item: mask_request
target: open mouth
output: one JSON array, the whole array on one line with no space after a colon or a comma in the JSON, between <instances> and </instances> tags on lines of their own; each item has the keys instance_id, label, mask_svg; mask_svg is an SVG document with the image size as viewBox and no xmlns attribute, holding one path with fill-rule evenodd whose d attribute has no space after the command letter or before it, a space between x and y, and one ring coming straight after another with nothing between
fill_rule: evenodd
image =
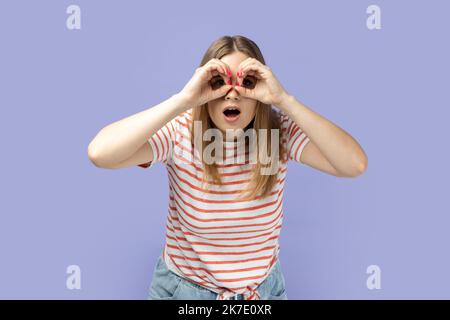
<instances>
[{"instance_id":1,"label":"open mouth","mask_svg":"<svg viewBox=\"0 0 450 320\"><path fill-rule=\"evenodd\" d=\"M240 109L235 106L230 106L226 108L225 109L223 112L224 115L226 120L229 121L235 121L238 119L241 112Z\"/></svg>"}]
</instances>

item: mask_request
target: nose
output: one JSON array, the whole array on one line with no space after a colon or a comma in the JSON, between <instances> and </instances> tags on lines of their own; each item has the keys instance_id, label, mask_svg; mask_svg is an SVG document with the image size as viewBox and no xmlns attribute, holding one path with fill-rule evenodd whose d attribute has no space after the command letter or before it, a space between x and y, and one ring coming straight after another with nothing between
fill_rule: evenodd
<instances>
[{"instance_id":1,"label":"nose","mask_svg":"<svg viewBox=\"0 0 450 320\"><path fill-rule=\"evenodd\" d=\"M225 99L228 100L232 99L237 100L240 98L239 92L238 91L234 89L234 85L227 93L225 96Z\"/></svg>"}]
</instances>

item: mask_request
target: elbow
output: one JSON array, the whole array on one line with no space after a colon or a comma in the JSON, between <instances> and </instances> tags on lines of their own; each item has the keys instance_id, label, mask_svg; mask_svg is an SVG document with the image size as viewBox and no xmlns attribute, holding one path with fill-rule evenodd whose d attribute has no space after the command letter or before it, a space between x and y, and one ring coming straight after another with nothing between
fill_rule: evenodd
<instances>
[{"instance_id":1,"label":"elbow","mask_svg":"<svg viewBox=\"0 0 450 320\"><path fill-rule=\"evenodd\" d=\"M358 160L354 166L353 174L350 176L355 177L362 175L367 169L368 163L368 158L365 154L361 159Z\"/></svg>"},{"instance_id":2,"label":"elbow","mask_svg":"<svg viewBox=\"0 0 450 320\"><path fill-rule=\"evenodd\" d=\"M367 169L368 162L366 157L366 160L365 160L358 165L357 172L358 173L357 176L362 175Z\"/></svg>"},{"instance_id":3,"label":"elbow","mask_svg":"<svg viewBox=\"0 0 450 320\"><path fill-rule=\"evenodd\" d=\"M367 156L364 154L360 157L355 157L355 158L349 166L346 171L344 171L340 172L338 176L343 177L348 177L350 178L357 177L363 174L367 169L368 164L368 160Z\"/></svg>"},{"instance_id":4,"label":"elbow","mask_svg":"<svg viewBox=\"0 0 450 320\"><path fill-rule=\"evenodd\" d=\"M107 166L105 162L102 157L101 153L98 148L94 146L92 142L91 142L88 147L87 151L89 160L97 167L100 168L106 168Z\"/></svg>"}]
</instances>

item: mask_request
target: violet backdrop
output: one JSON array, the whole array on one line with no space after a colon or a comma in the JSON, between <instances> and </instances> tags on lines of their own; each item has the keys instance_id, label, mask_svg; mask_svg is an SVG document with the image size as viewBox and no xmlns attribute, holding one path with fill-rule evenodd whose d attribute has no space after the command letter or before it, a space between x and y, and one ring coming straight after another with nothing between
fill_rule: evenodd
<instances>
[{"instance_id":1,"label":"violet backdrop","mask_svg":"<svg viewBox=\"0 0 450 320\"><path fill-rule=\"evenodd\" d=\"M449 23L450 1L364 1L233 1L222 2L196 1L10 1L0 3L0 92L2 146L0 192L0 299L146 299L155 261L164 246L168 198L167 174L161 163L148 170L137 167L116 170L98 169L87 158L87 145L98 131L108 124L157 104L182 89L193 73L209 44L222 35L244 35L255 41L263 51L266 61L286 89L309 107L350 133L363 147L369 158L368 170L358 178L337 178L297 163L290 163L286 185L280 259L289 299L450 299L449 167L448 132L449 106ZM74 264L81 267L81 290L67 290L66 285L66 267ZM71 3L81 7L81 30L68 30L66 9ZM371 3L381 7L381 30L368 30L366 9ZM377 264L381 269L381 289L368 290L366 268Z\"/></svg>"}]
</instances>

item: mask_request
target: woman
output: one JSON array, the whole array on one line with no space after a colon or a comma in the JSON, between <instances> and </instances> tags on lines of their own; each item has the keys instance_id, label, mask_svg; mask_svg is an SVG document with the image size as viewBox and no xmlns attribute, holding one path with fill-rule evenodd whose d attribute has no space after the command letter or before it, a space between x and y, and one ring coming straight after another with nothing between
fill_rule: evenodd
<instances>
[{"instance_id":1,"label":"woman","mask_svg":"<svg viewBox=\"0 0 450 320\"><path fill-rule=\"evenodd\" d=\"M166 243L154 271L148 299L288 299L278 257L280 247L278 241L283 219L282 203L284 182L287 174L287 161L291 160L308 165L321 171L338 177L354 177L363 173L367 166L367 157L357 142L346 132L302 104L293 96L287 93L265 61L257 45L251 40L242 36L223 36L211 44L191 79L181 91L158 105L111 124L100 131L90 144L88 150L89 157L96 166L106 168L119 168L137 165L146 169L158 161L165 164L169 179L169 210L166 232Z\"/></svg>"}]
</instances>

